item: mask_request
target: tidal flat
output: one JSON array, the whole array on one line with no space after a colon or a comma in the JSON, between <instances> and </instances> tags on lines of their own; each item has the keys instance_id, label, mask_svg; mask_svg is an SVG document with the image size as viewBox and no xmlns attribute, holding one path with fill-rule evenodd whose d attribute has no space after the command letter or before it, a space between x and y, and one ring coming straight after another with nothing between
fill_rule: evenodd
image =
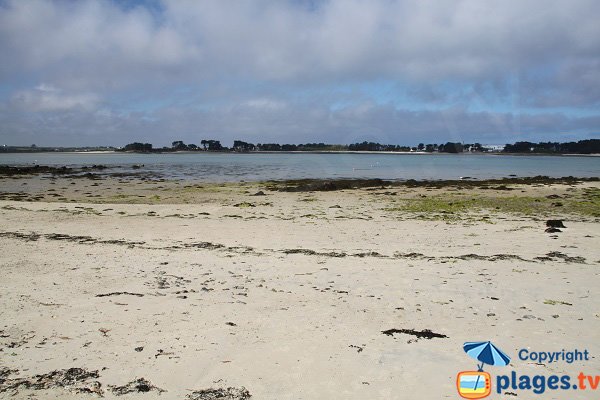
<instances>
[{"instance_id":1,"label":"tidal flat","mask_svg":"<svg viewBox=\"0 0 600 400\"><path fill-rule=\"evenodd\" d=\"M441 398L454 391L456 372L476 367L461 349L465 341L491 340L514 358L511 366L522 375L571 374L599 369L598 356L576 363L536 364L517 360L518 349L587 348L592 355L599 354L600 311L598 307L600 262L600 183L595 179L524 179L484 181L286 181L219 183L180 181L139 175L55 174L47 172L0 177L0 294L4 302L0 312L0 398L119 398L262 399L358 399L411 398L417 390L423 398ZM422 385L422 378L436 371L434 384Z\"/></svg>"}]
</instances>

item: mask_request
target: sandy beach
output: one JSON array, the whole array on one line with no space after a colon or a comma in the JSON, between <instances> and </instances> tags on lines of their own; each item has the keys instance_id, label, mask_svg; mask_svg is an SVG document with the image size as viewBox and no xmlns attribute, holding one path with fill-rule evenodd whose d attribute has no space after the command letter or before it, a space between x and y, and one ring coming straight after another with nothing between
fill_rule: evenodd
<instances>
[{"instance_id":1,"label":"sandy beach","mask_svg":"<svg viewBox=\"0 0 600 400\"><path fill-rule=\"evenodd\" d=\"M600 182L539 183L480 186L380 186L328 191L279 191L277 184L251 183L211 184L117 177L98 179L32 176L0 177L0 298L0 398L62 399L66 398L197 399L456 399L456 373L476 369L476 362L462 351L463 342L491 340L512 357L510 366L485 369L493 374L556 375L599 372ZM533 351L589 350L588 361L544 363L520 360L517 354L523 348ZM542 398L597 399L593 391L555 391ZM502 395L493 393L491 398L529 398L532 391L507 389ZM545 232L547 219L560 219L566 227L555 233Z\"/></svg>"}]
</instances>

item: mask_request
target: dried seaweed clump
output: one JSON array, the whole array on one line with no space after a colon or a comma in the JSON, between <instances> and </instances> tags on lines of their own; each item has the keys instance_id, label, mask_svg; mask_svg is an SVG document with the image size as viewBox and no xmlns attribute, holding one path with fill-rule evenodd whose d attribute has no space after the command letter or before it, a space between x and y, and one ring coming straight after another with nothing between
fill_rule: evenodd
<instances>
[{"instance_id":1,"label":"dried seaweed clump","mask_svg":"<svg viewBox=\"0 0 600 400\"><path fill-rule=\"evenodd\" d=\"M167 391L155 386L149 381L144 378L137 378L132 381L122 386L109 386L110 390L117 396L124 395L130 393L146 393L152 391L156 391L160 393Z\"/></svg>"},{"instance_id":2,"label":"dried seaweed clump","mask_svg":"<svg viewBox=\"0 0 600 400\"><path fill-rule=\"evenodd\" d=\"M27 378L21 378L9 379L9 375L18 372L15 370L3 370L1 375L0 384L0 393L12 390L16 390L22 388L34 390L43 390L55 388L64 388L77 393L96 393L102 396L101 383L95 380L90 382L90 380L99 378L99 374L97 370L91 371L81 368L68 368L70 369L57 370L44 374L37 375Z\"/></svg>"},{"instance_id":3,"label":"dried seaweed clump","mask_svg":"<svg viewBox=\"0 0 600 400\"><path fill-rule=\"evenodd\" d=\"M237 388L230 387L228 388L222 388L214 389L212 388L195 391L190 394L188 394L186 398L189 400L244 400L249 399L252 397L248 390L243 387Z\"/></svg>"}]
</instances>

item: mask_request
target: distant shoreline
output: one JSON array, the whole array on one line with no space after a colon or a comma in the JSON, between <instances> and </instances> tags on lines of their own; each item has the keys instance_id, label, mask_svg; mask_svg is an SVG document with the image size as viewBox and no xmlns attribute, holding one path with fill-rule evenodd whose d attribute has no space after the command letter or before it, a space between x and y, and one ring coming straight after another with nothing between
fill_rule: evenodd
<instances>
[{"instance_id":1,"label":"distant shoreline","mask_svg":"<svg viewBox=\"0 0 600 400\"><path fill-rule=\"evenodd\" d=\"M368 154L391 155L411 155L416 156L429 155L434 156L445 155L468 156L480 155L491 156L549 156L556 157L564 156L595 157L599 157L600 153L585 154L573 153L516 153L494 152L463 152L459 153L441 152L428 152L420 151L412 152L390 151L369 151L365 150L353 151L346 150L334 151L322 151L318 150L312 151L251 151L247 152L225 151L194 151L152 152L118 151L110 150L104 151L99 150L95 151L39 151L25 152L21 151L11 152L0 152L0 156L3 154L73 154L82 155L89 154L93 155L104 154L130 154L149 155L154 154L158 155L169 154L210 154L214 155L219 154L244 155L253 154Z\"/></svg>"}]
</instances>

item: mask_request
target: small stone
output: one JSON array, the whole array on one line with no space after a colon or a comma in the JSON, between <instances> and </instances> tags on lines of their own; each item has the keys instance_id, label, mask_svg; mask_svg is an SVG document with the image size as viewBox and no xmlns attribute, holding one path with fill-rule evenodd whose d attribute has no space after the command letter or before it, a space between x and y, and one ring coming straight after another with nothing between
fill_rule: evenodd
<instances>
[{"instance_id":1,"label":"small stone","mask_svg":"<svg viewBox=\"0 0 600 400\"><path fill-rule=\"evenodd\" d=\"M548 220L546 221L546 225L547 227L556 228L566 228L566 226L564 225L562 220Z\"/></svg>"}]
</instances>

